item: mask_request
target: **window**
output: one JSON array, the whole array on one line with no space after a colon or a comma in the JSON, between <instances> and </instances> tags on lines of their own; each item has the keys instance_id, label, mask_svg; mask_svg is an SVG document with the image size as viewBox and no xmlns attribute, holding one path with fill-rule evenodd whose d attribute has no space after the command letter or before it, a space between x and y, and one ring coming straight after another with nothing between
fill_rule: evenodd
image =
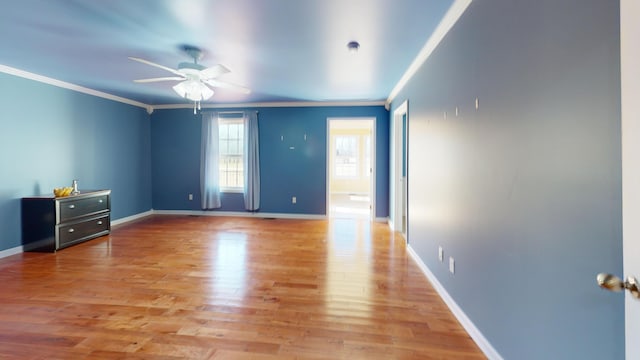
<instances>
[{"instance_id":1,"label":"window","mask_svg":"<svg viewBox=\"0 0 640 360\"><path fill-rule=\"evenodd\" d=\"M335 176L339 178L354 178L358 176L358 136L335 136Z\"/></svg>"},{"instance_id":2,"label":"window","mask_svg":"<svg viewBox=\"0 0 640 360\"><path fill-rule=\"evenodd\" d=\"M244 185L244 126L242 118L221 118L219 120L219 183L221 191L232 192L242 192Z\"/></svg>"}]
</instances>

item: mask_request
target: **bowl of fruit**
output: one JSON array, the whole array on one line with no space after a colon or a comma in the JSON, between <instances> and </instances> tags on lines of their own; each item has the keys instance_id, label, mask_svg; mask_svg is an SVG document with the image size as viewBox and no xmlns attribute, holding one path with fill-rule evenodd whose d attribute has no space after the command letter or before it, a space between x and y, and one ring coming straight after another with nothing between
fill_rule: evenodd
<instances>
[{"instance_id":1,"label":"bowl of fruit","mask_svg":"<svg viewBox=\"0 0 640 360\"><path fill-rule=\"evenodd\" d=\"M64 187L60 188L54 188L53 191L55 196L58 197L63 197L68 196L72 193L73 189L73 187Z\"/></svg>"}]
</instances>

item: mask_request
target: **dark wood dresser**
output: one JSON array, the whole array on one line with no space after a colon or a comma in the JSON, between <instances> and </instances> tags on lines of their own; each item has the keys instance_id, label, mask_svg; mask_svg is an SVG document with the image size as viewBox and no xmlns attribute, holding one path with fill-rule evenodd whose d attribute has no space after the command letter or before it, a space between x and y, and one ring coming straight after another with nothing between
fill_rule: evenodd
<instances>
[{"instance_id":1,"label":"dark wood dresser","mask_svg":"<svg viewBox=\"0 0 640 360\"><path fill-rule=\"evenodd\" d=\"M22 241L24 251L41 251L52 252L85 241L108 234L110 230L110 198L111 190L87 190L75 195L64 197L56 197L52 195L28 197L22 198L21 210L22 220Z\"/></svg>"}]
</instances>

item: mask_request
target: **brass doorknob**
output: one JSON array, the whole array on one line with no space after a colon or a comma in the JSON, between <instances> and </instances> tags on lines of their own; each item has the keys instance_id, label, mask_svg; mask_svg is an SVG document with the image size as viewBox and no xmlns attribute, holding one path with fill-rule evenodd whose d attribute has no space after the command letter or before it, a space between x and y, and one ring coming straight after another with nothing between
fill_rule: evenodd
<instances>
[{"instance_id":1,"label":"brass doorknob","mask_svg":"<svg viewBox=\"0 0 640 360\"><path fill-rule=\"evenodd\" d=\"M604 289L616 292L621 291L625 289L629 290L632 295L636 298L640 299L640 290L638 280L634 277L630 276L624 281L616 276L611 274L603 273L598 274L596 279L599 286Z\"/></svg>"}]
</instances>

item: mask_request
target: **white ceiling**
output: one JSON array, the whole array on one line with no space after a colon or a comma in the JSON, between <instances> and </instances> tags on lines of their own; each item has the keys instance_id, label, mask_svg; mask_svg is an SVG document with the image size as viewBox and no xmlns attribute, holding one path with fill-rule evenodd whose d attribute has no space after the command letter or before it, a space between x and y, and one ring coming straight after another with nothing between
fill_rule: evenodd
<instances>
[{"instance_id":1,"label":"white ceiling","mask_svg":"<svg viewBox=\"0 0 640 360\"><path fill-rule=\"evenodd\" d=\"M109 0L11 0L4 3L0 15L0 64L151 105L189 103L172 92L173 82L139 84L132 81L141 78L171 76L168 72L129 60L129 56L139 57L173 68L180 62L190 60L180 49L185 45L197 46L204 50L203 65L223 64L233 71L220 79L248 86L253 93L245 95L221 89L206 103L217 104L296 101L380 101L385 100L427 41L454 0ZM347 52L347 42L356 40L362 45L357 55Z\"/></svg>"}]
</instances>

